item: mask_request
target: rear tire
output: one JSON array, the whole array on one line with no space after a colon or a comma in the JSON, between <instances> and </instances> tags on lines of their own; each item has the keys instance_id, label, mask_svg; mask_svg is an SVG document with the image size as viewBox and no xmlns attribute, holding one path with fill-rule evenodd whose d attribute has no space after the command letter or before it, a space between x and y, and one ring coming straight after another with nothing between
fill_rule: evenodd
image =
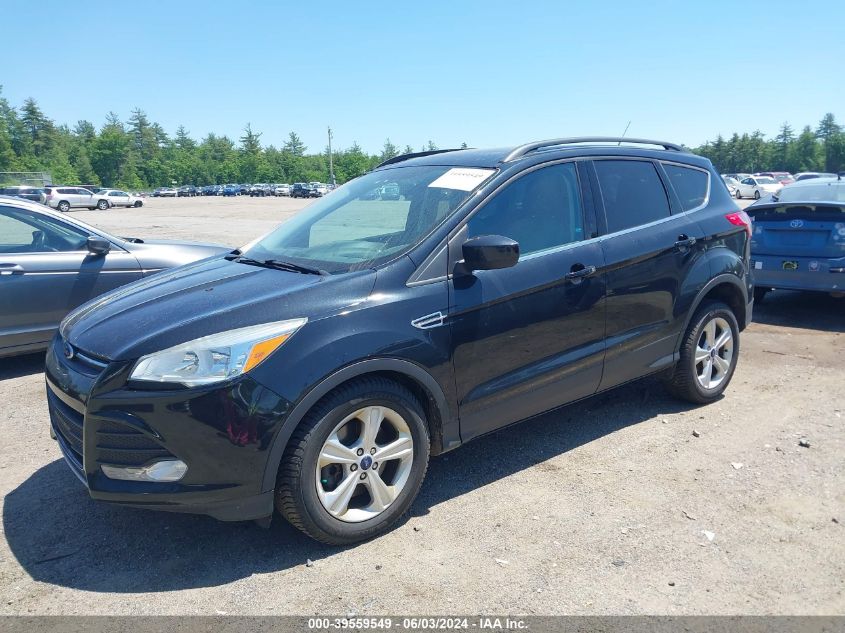
<instances>
[{"instance_id":1,"label":"rear tire","mask_svg":"<svg viewBox=\"0 0 845 633\"><path fill-rule=\"evenodd\" d=\"M70 210L70 206L68 202L66 201L60 201L57 206L57 208L60 212L65 213L69 211Z\"/></svg>"},{"instance_id":2,"label":"rear tire","mask_svg":"<svg viewBox=\"0 0 845 633\"><path fill-rule=\"evenodd\" d=\"M683 338L680 350L680 358L671 376L666 382L666 388L673 396L698 404L708 404L718 399L726 389L731 380L735 370L739 353L739 330L736 318L730 307L720 302L708 302L696 311Z\"/></svg>"},{"instance_id":3,"label":"rear tire","mask_svg":"<svg viewBox=\"0 0 845 633\"><path fill-rule=\"evenodd\" d=\"M388 531L407 511L420 489L428 464L430 441L424 412L414 395L403 386L382 377L364 377L341 386L327 395L311 409L289 440L278 473L275 500L276 510L294 526L316 540L332 545L346 545L367 540ZM387 458L391 449L397 456Z\"/></svg>"},{"instance_id":4,"label":"rear tire","mask_svg":"<svg viewBox=\"0 0 845 633\"><path fill-rule=\"evenodd\" d=\"M97 206L96 208L102 211L108 209L109 205L108 201L103 199L98 201Z\"/></svg>"}]
</instances>

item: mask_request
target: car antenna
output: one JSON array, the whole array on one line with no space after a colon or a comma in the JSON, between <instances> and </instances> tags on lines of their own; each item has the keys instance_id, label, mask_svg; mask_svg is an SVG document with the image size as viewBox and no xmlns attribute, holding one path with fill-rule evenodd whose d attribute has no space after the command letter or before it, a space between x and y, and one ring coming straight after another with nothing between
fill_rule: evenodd
<instances>
[{"instance_id":1,"label":"car antenna","mask_svg":"<svg viewBox=\"0 0 845 633\"><path fill-rule=\"evenodd\" d=\"M625 137L629 128L631 124L631 120L629 120L620 138L621 139ZM621 146L622 139L618 142L618 146Z\"/></svg>"}]
</instances>

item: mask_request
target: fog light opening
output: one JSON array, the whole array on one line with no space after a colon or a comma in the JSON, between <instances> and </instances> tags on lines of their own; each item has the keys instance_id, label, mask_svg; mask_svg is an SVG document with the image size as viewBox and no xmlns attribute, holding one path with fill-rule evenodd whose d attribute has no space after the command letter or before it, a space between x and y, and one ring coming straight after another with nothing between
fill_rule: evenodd
<instances>
[{"instance_id":1,"label":"fog light opening","mask_svg":"<svg viewBox=\"0 0 845 633\"><path fill-rule=\"evenodd\" d=\"M187 464L179 460L165 460L141 467L101 465L104 474L111 479L121 480L151 482L174 482L183 478L187 471Z\"/></svg>"}]
</instances>

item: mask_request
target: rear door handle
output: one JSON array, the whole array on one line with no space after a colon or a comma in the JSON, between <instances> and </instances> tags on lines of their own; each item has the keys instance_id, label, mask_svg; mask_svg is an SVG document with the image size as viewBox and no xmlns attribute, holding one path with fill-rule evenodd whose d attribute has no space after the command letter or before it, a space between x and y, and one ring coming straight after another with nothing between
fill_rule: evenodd
<instances>
[{"instance_id":1,"label":"rear door handle","mask_svg":"<svg viewBox=\"0 0 845 633\"><path fill-rule=\"evenodd\" d=\"M575 264L569 272L565 274L565 279L570 280L580 280L595 274L596 270L597 270L595 266L584 266L580 264Z\"/></svg>"},{"instance_id":2,"label":"rear door handle","mask_svg":"<svg viewBox=\"0 0 845 633\"><path fill-rule=\"evenodd\" d=\"M675 247L681 250L688 248L696 244L697 241L695 237L689 237L684 234L678 236L678 241L675 242Z\"/></svg>"},{"instance_id":3,"label":"rear door handle","mask_svg":"<svg viewBox=\"0 0 845 633\"><path fill-rule=\"evenodd\" d=\"M24 268L18 264L8 263L0 263L0 276L6 276L16 274L24 274Z\"/></svg>"}]
</instances>

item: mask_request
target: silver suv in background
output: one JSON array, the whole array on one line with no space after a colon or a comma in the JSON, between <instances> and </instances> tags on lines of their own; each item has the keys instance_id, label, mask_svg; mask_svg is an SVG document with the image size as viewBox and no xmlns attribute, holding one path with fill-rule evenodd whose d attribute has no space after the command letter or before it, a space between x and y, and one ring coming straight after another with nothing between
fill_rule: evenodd
<instances>
[{"instance_id":1,"label":"silver suv in background","mask_svg":"<svg viewBox=\"0 0 845 633\"><path fill-rule=\"evenodd\" d=\"M61 186L49 186L44 187L47 205L62 212L66 212L73 208L86 208L92 210L96 209L105 210L111 206L107 197L103 195L93 193L89 190L81 187Z\"/></svg>"}]
</instances>

